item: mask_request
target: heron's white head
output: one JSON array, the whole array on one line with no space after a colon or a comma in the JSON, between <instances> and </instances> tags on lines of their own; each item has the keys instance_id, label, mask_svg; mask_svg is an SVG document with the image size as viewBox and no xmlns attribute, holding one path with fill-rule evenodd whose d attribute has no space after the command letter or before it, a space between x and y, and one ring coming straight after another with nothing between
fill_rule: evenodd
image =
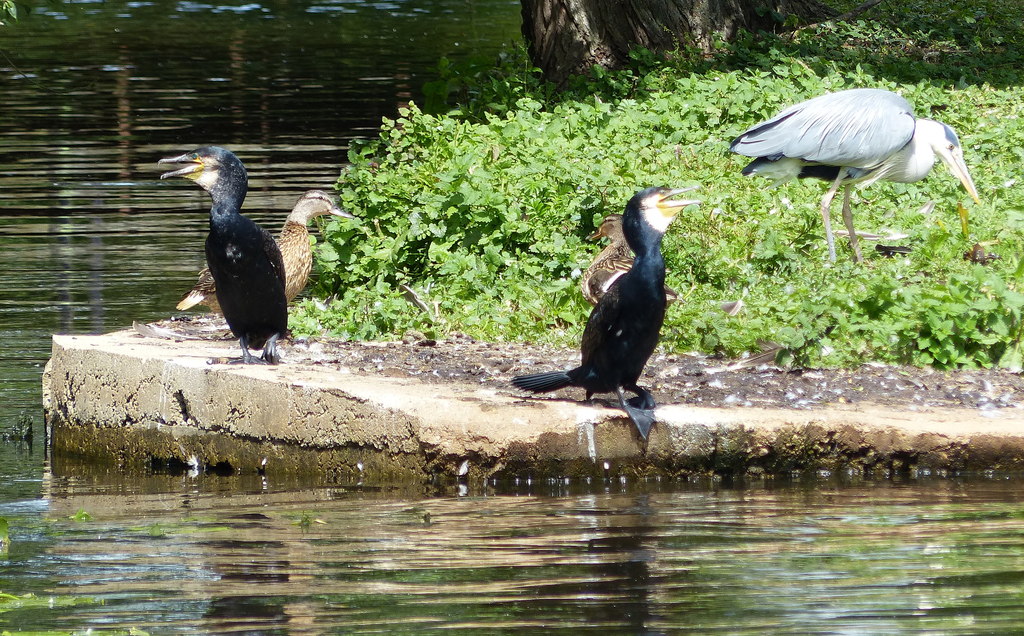
<instances>
[{"instance_id":1,"label":"heron's white head","mask_svg":"<svg viewBox=\"0 0 1024 636\"><path fill-rule=\"evenodd\" d=\"M963 157L963 152L958 138L954 130L941 122L927 119L918 119L916 123L915 136L926 142L939 158L960 181L969 194L976 203L981 203L978 194Z\"/></svg>"}]
</instances>

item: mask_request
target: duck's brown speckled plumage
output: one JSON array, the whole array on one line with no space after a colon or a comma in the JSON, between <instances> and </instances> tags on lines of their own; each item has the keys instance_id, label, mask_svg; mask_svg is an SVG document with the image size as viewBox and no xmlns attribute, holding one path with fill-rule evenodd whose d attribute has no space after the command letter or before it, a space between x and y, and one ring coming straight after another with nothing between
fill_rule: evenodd
<instances>
[{"instance_id":1,"label":"duck's brown speckled plumage","mask_svg":"<svg viewBox=\"0 0 1024 636\"><path fill-rule=\"evenodd\" d=\"M303 194L296 203L284 224L276 241L283 259L286 278L285 291L286 298L289 302L303 290L307 282L312 266L312 253L307 225L311 219L327 214L349 218L353 216L340 209L329 194L320 190L310 190ZM198 281L185 297L177 305L177 310L186 310L197 305L205 305L215 312L221 312L216 297L216 288L212 275L207 267L200 272Z\"/></svg>"},{"instance_id":2,"label":"duck's brown speckled plumage","mask_svg":"<svg viewBox=\"0 0 1024 636\"><path fill-rule=\"evenodd\" d=\"M588 237L589 239L608 238L610 242L598 255L581 277L581 291L586 300L592 305L596 305L613 283L631 269L635 257L623 234L621 214L611 214L605 218L595 232ZM679 297L675 291L666 286L665 290L668 303L675 300Z\"/></svg>"}]
</instances>

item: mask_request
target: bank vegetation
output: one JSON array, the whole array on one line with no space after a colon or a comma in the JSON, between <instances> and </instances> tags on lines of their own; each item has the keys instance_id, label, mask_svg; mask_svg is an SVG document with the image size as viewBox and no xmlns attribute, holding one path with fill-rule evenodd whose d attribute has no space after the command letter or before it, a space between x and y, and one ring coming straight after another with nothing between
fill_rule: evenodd
<instances>
[{"instance_id":1,"label":"bank vegetation","mask_svg":"<svg viewBox=\"0 0 1024 636\"><path fill-rule=\"evenodd\" d=\"M500 61L478 60L455 66L442 63L421 104L409 104L396 119L384 121L378 136L353 147L337 185L343 203L360 221L328 224L317 250L319 277L313 297L293 312L291 328L298 334L330 334L353 339L398 339L411 330L437 337L458 331L477 338L575 344L590 310L578 291L579 275L602 246L585 240L605 215L620 211L632 192L651 185L697 186L704 205L684 211L664 241L669 283L681 296L669 309L661 345L668 351L700 350L732 357L780 344L779 362L821 366L851 366L870 361L949 367L1020 367L1024 306L1024 190L1021 181L1024 152L1021 9L1016 4L917 2L882 4L855 22L827 22L783 35L746 33L708 55L684 48L668 56L635 50L630 68L612 72L596 69L559 90L544 82L521 48L510 48ZM767 181L739 175L747 159L727 152L734 136L787 105L829 91L866 86L896 90L914 105L918 116L939 119L957 130L983 203L975 205L941 163L924 181L913 184L876 184L854 195L855 227L913 248L907 255L884 256L866 242L867 263L853 264L843 238L839 263L828 263L818 207L825 183L796 182L771 189ZM956 211L964 205L971 222L964 231ZM987 258L964 258L978 244ZM721 307L742 300L734 316Z\"/></svg>"}]
</instances>

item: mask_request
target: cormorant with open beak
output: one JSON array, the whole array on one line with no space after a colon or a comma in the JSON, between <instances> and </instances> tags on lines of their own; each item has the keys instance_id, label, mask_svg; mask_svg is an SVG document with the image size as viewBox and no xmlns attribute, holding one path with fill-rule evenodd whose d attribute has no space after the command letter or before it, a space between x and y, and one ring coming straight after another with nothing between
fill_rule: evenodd
<instances>
[{"instance_id":1,"label":"cormorant with open beak","mask_svg":"<svg viewBox=\"0 0 1024 636\"><path fill-rule=\"evenodd\" d=\"M698 200L673 198L695 188L675 189L656 187L639 191L627 203L622 220L623 233L635 256L632 267L612 285L591 312L582 337L580 366L570 370L513 377L514 386L533 392L547 392L571 386L585 388L588 401L594 393L614 392L645 442L654 420L655 400L649 391L636 384L658 342L666 308L665 267L661 251L662 237L681 207L698 204ZM637 397L625 400L624 389L636 393Z\"/></svg>"},{"instance_id":2,"label":"cormorant with open beak","mask_svg":"<svg viewBox=\"0 0 1024 636\"><path fill-rule=\"evenodd\" d=\"M206 146L176 157L161 159L158 163L187 164L183 168L162 174L161 179L180 176L194 181L210 194L214 203L210 210L210 229L205 245L207 264L215 282L217 301L232 332L239 339L243 354L238 362L278 364L280 360L276 347L277 340L286 334L288 318L285 291L285 269L281 253L272 235L240 212L248 187L247 174L241 161L231 152L221 147ZM256 358L250 353L249 348L263 348L262 357Z\"/></svg>"}]
</instances>

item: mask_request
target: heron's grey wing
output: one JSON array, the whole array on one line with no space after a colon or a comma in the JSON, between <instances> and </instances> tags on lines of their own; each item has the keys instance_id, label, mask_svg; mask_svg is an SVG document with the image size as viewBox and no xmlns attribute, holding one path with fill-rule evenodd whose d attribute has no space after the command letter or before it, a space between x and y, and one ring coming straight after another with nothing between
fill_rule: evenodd
<instances>
[{"instance_id":1,"label":"heron's grey wing","mask_svg":"<svg viewBox=\"0 0 1024 636\"><path fill-rule=\"evenodd\" d=\"M831 165L859 167L872 167L907 144L913 136L915 123L910 104L897 94L878 89L854 89L823 95L790 107L771 119L753 127L735 139L729 149L745 156L774 158L789 157Z\"/></svg>"}]
</instances>

